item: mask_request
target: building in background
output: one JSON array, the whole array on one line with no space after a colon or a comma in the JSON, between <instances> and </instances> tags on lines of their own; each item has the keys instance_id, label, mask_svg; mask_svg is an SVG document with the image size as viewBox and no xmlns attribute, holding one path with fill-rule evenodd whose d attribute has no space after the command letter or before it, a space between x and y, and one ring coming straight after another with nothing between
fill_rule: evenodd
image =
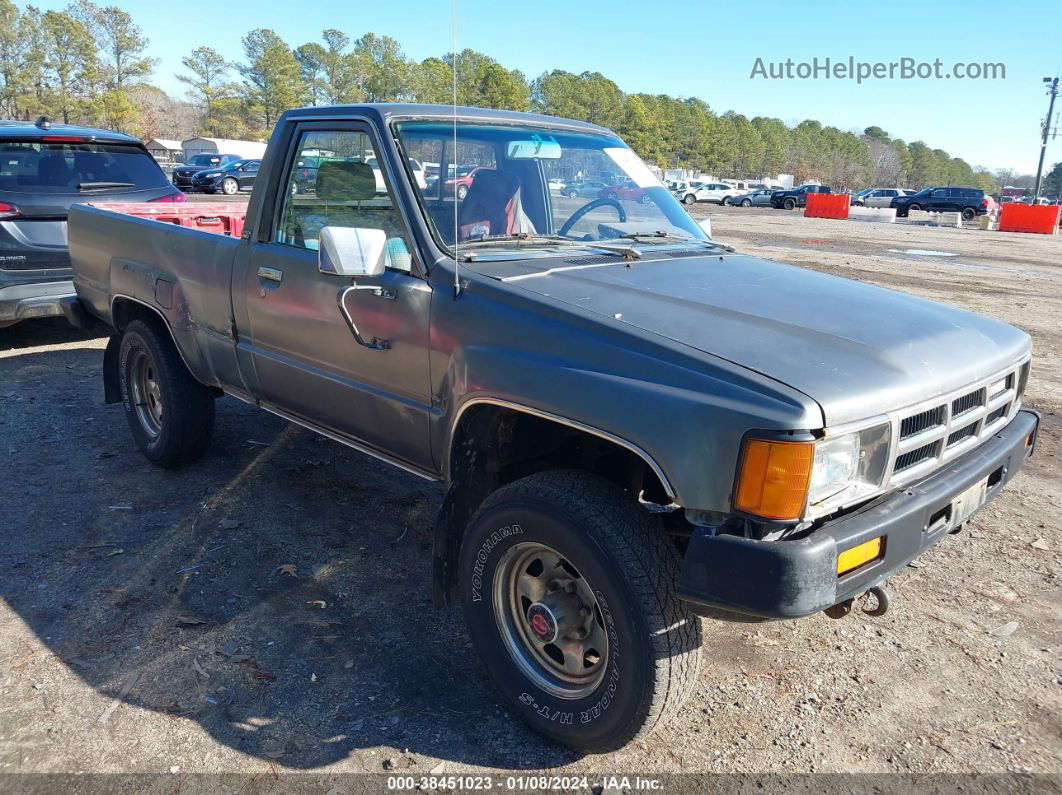
<instances>
[{"instance_id":1,"label":"building in background","mask_svg":"<svg viewBox=\"0 0 1062 795\"><path fill-rule=\"evenodd\" d=\"M167 139L153 138L146 142L146 147L151 155L157 160L164 161L175 161L182 153L182 142L175 140Z\"/></svg>"},{"instance_id":2,"label":"building in background","mask_svg":"<svg viewBox=\"0 0 1062 795\"><path fill-rule=\"evenodd\" d=\"M234 154L245 159L259 159L265 154L266 144L259 142L199 137L187 139L181 143L185 161L194 155L202 153L219 154Z\"/></svg>"}]
</instances>

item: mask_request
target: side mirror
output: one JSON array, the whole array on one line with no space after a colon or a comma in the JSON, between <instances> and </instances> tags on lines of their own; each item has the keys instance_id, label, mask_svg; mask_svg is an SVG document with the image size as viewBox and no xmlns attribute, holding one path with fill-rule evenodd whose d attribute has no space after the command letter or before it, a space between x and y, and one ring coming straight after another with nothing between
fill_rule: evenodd
<instances>
[{"instance_id":1,"label":"side mirror","mask_svg":"<svg viewBox=\"0 0 1062 795\"><path fill-rule=\"evenodd\" d=\"M351 277L380 275L384 269L384 254L386 243L386 233L380 229L330 226L320 229L318 252L318 266L320 271Z\"/></svg>"}]
</instances>

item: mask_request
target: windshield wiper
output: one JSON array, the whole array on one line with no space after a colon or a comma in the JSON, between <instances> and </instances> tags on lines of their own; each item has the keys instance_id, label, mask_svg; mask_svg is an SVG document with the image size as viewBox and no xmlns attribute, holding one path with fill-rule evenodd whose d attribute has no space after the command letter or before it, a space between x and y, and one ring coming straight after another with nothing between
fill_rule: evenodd
<instances>
[{"instance_id":1,"label":"windshield wiper","mask_svg":"<svg viewBox=\"0 0 1062 795\"><path fill-rule=\"evenodd\" d=\"M729 252L736 251L733 247L710 240L700 240L687 235L673 233L662 230L658 230L654 232L628 233L619 236L620 239L628 239L636 241L650 240L675 241L700 244L722 249Z\"/></svg>"},{"instance_id":2,"label":"windshield wiper","mask_svg":"<svg viewBox=\"0 0 1062 795\"><path fill-rule=\"evenodd\" d=\"M83 182L78 184L79 191L95 190L113 188L135 187L135 183L121 182L95 181L97 182Z\"/></svg>"},{"instance_id":3,"label":"windshield wiper","mask_svg":"<svg viewBox=\"0 0 1062 795\"><path fill-rule=\"evenodd\" d=\"M525 243L533 244L545 242L556 243L568 243L573 244L582 242L564 236L533 234L524 232L497 236L485 236L458 242L458 247L463 248L492 245L496 244Z\"/></svg>"},{"instance_id":4,"label":"windshield wiper","mask_svg":"<svg viewBox=\"0 0 1062 795\"><path fill-rule=\"evenodd\" d=\"M628 246L615 246L599 243L595 241L574 239L566 236L523 233L516 233L509 235L478 238L460 243L457 247L462 248L503 244L527 245L532 246L539 244L563 245L569 247L591 248L606 251L623 257L628 260L635 260L641 257L640 252ZM470 260L475 256L471 254L466 258Z\"/></svg>"}]
</instances>

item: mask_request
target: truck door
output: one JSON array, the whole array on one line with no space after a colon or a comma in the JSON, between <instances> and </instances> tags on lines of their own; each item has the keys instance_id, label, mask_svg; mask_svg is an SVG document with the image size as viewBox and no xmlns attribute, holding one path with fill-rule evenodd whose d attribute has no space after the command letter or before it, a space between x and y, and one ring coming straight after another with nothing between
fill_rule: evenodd
<instances>
[{"instance_id":1,"label":"truck door","mask_svg":"<svg viewBox=\"0 0 1062 795\"><path fill-rule=\"evenodd\" d=\"M390 175L382 172L375 162L379 147L371 127L354 122L307 122L296 127L279 179L271 179L267 189L276 201L264 201L259 229L244 249L246 261L234 277L234 301L245 301L247 328L240 333L241 367L250 360L257 395L266 407L337 434L359 446L422 470L432 470L427 418L431 407L428 363L430 288L415 257L402 213L397 205ZM380 276L352 278L318 270L319 232L325 225L382 229L386 232L385 269ZM312 156L319 164L314 183L299 182L299 164Z\"/></svg>"}]
</instances>

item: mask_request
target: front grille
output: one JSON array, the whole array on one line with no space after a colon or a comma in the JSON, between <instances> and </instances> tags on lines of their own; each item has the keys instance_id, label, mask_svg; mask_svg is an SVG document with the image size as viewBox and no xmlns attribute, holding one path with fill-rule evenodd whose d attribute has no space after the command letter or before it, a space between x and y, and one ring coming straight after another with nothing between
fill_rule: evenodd
<instances>
[{"instance_id":1,"label":"front grille","mask_svg":"<svg viewBox=\"0 0 1062 795\"><path fill-rule=\"evenodd\" d=\"M923 432L929 429L943 424L946 416L946 406L941 405L908 417L901 421L900 438L905 439Z\"/></svg>"},{"instance_id":2,"label":"front grille","mask_svg":"<svg viewBox=\"0 0 1062 795\"><path fill-rule=\"evenodd\" d=\"M976 435L979 423L975 422L948 435L947 442L947 447L951 447L964 440Z\"/></svg>"},{"instance_id":3,"label":"front grille","mask_svg":"<svg viewBox=\"0 0 1062 795\"><path fill-rule=\"evenodd\" d=\"M952 416L958 416L967 412L973 409L984 405L986 392L985 388L980 388L957 399L952 402Z\"/></svg>"},{"instance_id":4,"label":"front grille","mask_svg":"<svg viewBox=\"0 0 1062 795\"><path fill-rule=\"evenodd\" d=\"M889 485L894 486L930 473L938 466L956 456L962 455L978 442L983 440L1018 410L1028 362L939 397L928 405L915 406L893 418L898 435L892 447L893 463ZM1006 388L995 395L989 395L989 388L1002 381Z\"/></svg>"},{"instance_id":5,"label":"front grille","mask_svg":"<svg viewBox=\"0 0 1062 795\"><path fill-rule=\"evenodd\" d=\"M938 456L940 441L935 441L901 455L896 460L894 471L899 472L910 468L918 464Z\"/></svg>"},{"instance_id":6,"label":"front grille","mask_svg":"<svg viewBox=\"0 0 1062 795\"><path fill-rule=\"evenodd\" d=\"M985 423L986 426L993 424L1002 418L1008 413L1010 407L1009 403L992 411L986 416Z\"/></svg>"}]
</instances>

